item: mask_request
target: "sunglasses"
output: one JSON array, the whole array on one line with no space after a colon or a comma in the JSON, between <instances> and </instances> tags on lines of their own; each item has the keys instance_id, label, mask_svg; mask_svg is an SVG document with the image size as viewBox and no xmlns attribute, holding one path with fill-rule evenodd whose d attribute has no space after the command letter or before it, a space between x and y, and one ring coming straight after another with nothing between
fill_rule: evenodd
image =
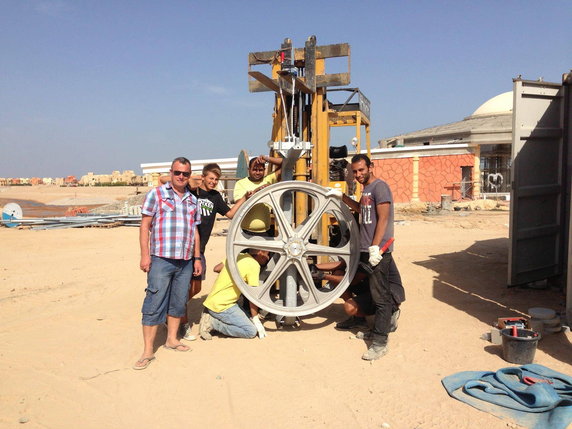
<instances>
[{"instance_id":1,"label":"sunglasses","mask_svg":"<svg viewBox=\"0 0 572 429\"><path fill-rule=\"evenodd\" d=\"M178 176L182 174L184 177L189 178L191 174L191 172L186 172L174 170L173 173L176 176Z\"/></svg>"}]
</instances>

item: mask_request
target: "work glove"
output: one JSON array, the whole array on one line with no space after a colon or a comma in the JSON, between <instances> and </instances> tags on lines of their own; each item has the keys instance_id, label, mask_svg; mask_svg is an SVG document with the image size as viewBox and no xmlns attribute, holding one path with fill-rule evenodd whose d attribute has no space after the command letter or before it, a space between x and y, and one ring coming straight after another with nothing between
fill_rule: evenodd
<instances>
[{"instance_id":1,"label":"work glove","mask_svg":"<svg viewBox=\"0 0 572 429\"><path fill-rule=\"evenodd\" d=\"M328 188L328 190L325 195L326 197L330 197L338 199L340 199L340 201L343 197L343 193L340 189L336 188Z\"/></svg>"},{"instance_id":2,"label":"work glove","mask_svg":"<svg viewBox=\"0 0 572 429\"><path fill-rule=\"evenodd\" d=\"M261 339L266 337L267 335L265 329L260 320L258 316L258 315L251 317L251 320L257 330L259 338Z\"/></svg>"},{"instance_id":3,"label":"work glove","mask_svg":"<svg viewBox=\"0 0 572 429\"><path fill-rule=\"evenodd\" d=\"M323 280L324 276L324 272L317 269L316 265L314 264L310 264L309 266L312 278L315 281L319 281Z\"/></svg>"},{"instance_id":4,"label":"work glove","mask_svg":"<svg viewBox=\"0 0 572 429\"><path fill-rule=\"evenodd\" d=\"M369 252L369 262L372 267L374 267L379 264L379 263L382 259L382 255L380 252L379 246L371 246L368 248Z\"/></svg>"}]
</instances>

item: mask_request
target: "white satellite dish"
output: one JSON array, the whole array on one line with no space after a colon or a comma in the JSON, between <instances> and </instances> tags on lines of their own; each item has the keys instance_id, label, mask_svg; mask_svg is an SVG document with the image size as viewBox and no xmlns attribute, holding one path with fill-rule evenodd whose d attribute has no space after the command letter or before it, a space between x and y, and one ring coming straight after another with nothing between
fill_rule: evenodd
<instances>
[{"instance_id":1,"label":"white satellite dish","mask_svg":"<svg viewBox=\"0 0 572 429\"><path fill-rule=\"evenodd\" d=\"M8 203L3 207L2 212L2 216L3 224L8 227L16 227L21 223L11 222L4 222L6 221L17 220L22 219L23 215L22 208L16 203Z\"/></svg>"}]
</instances>

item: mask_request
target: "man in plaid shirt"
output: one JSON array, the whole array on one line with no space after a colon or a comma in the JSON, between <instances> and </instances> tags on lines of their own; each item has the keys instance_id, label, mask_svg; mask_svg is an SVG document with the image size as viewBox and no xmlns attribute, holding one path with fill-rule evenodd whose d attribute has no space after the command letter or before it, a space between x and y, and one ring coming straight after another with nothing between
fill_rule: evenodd
<instances>
[{"instance_id":1,"label":"man in plaid shirt","mask_svg":"<svg viewBox=\"0 0 572 429\"><path fill-rule=\"evenodd\" d=\"M200 275L202 267L200 256L200 240L197 226L201 220L196 197L190 193L187 183L191 173L191 165L188 159L180 156L172 162L170 173L171 181L148 192L142 207L142 218L140 230L140 240L141 254L140 269L147 273L147 283L146 294L142 308L142 317L144 348L143 354L133 367L138 370L144 369L155 359L153 347L158 325L167 321L167 338L164 347L169 350L186 352L191 349L179 341L177 335L181 317L185 314L188 289L192 275Z\"/></svg>"}]
</instances>

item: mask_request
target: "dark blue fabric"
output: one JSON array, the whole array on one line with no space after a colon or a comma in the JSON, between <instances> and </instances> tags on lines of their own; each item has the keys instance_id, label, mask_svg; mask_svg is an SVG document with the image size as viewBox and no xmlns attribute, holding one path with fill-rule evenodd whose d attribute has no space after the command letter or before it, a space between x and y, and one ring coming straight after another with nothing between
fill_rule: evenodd
<instances>
[{"instance_id":1,"label":"dark blue fabric","mask_svg":"<svg viewBox=\"0 0 572 429\"><path fill-rule=\"evenodd\" d=\"M469 371L457 373L444 378L442 382L449 395L476 408L502 418L511 418L520 425L535 429L565 429L572 421L572 377L555 371L538 364L530 364L519 367L506 367L495 372L483 371ZM552 383L536 383L528 386L523 380L524 376L539 379L546 379Z\"/></svg>"}]
</instances>

